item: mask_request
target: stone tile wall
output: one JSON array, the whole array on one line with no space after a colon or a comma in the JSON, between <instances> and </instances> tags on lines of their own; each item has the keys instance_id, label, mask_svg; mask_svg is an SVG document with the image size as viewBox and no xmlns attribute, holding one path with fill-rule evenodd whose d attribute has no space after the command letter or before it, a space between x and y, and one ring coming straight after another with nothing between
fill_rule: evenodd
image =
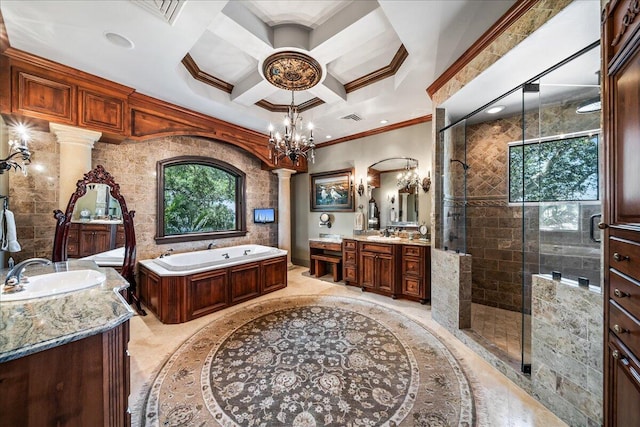
<instances>
[{"instance_id":1,"label":"stone tile wall","mask_svg":"<svg viewBox=\"0 0 640 427\"><path fill-rule=\"evenodd\" d=\"M125 141L118 145L96 142L92 154L92 166L103 165L115 178L127 203L128 209L136 211L134 219L137 244L137 256L139 260L156 257L169 247L178 252L203 249L211 240L157 245L154 240L156 229L156 161L163 159L186 155L205 156L220 159L246 172L246 208L248 234L242 237L217 240L218 246L228 246L249 243L277 246L277 224L253 224L253 209L257 207L277 207L278 191L278 180L275 174L261 169L261 161L245 151L231 145L197 137L165 137L141 142ZM17 261L35 256L50 258L52 251L55 222L52 211L58 207L58 187L59 165L58 145L54 135L44 132L35 132L30 143L33 163L27 177L12 173L9 184L10 188L11 206L16 215L17 231L23 251L13 256ZM278 215L289 215L289 212L279 212Z\"/></svg>"},{"instance_id":2,"label":"stone tile wall","mask_svg":"<svg viewBox=\"0 0 640 427\"><path fill-rule=\"evenodd\" d=\"M453 252L432 248L431 252L432 280L433 285L431 297L432 315L433 319L454 333L460 329L470 328L471 324L471 257Z\"/></svg>"},{"instance_id":3,"label":"stone tile wall","mask_svg":"<svg viewBox=\"0 0 640 427\"><path fill-rule=\"evenodd\" d=\"M536 275L533 280L532 343L532 394L541 402L571 426L602 426L603 360L603 297L599 287L583 288Z\"/></svg>"}]
</instances>

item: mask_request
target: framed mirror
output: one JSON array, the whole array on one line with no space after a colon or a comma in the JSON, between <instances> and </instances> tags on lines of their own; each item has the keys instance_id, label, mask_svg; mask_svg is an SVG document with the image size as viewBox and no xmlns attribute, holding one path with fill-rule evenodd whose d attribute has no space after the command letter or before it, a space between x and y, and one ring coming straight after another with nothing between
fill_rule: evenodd
<instances>
[{"instance_id":1,"label":"framed mirror","mask_svg":"<svg viewBox=\"0 0 640 427\"><path fill-rule=\"evenodd\" d=\"M393 227L414 228L419 226L419 197L421 185L421 178L418 168L418 160L410 157L395 157L379 161L369 166L367 171L368 205L368 227L374 229Z\"/></svg>"},{"instance_id":2,"label":"framed mirror","mask_svg":"<svg viewBox=\"0 0 640 427\"><path fill-rule=\"evenodd\" d=\"M100 165L88 172L76 183L76 191L71 195L65 211L55 210L54 217L57 221L53 248L52 261L57 262L75 258L93 259L98 265L115 267L129 283L127 298L129 303L135 302L139 314L146 314L142 308L136 294L135 268L136 254L136 241L133 220L136 211L129 211L124 198L120 192L120 187L109 172Z\"/></svg>"}]
</instances>

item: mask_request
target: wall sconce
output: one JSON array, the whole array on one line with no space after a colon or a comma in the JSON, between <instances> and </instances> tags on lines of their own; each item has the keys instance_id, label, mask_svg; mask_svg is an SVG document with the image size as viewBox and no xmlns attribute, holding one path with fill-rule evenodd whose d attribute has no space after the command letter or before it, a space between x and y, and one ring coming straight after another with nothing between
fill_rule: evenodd
<instances>
[{"instance_id":1,"label":"wall sconce","mask_svg":"<svg viewBox=\"0 0 640 427\"><path fill-rule=\"evenodd\" d=\"M422 188L425 193L426 193L429 191L431 184L430 172L429 171L427 175L422 181Z\"/></svg>"},{"instance_id":2,"label":"wall sconce","mask_svg":"<svg viewBox=\"0 0 640 427\"><path fill-rule=\"evenodd\" d=\"M15 127L15 132L18 133L19 139L18 141L14 140L9 140L8 143L10 148L8 157L0 160L0 174L2 174L6 171L10 171L12 168L15 170L21 169L24 175L27 176L27 167L30 163L31 154L27 145L29 138L29 131L24 125L20 124ZM20 164L13 158L18 157L22 160Z\"/></svg>"},{"instance_id":3,"label":"wall sconce","mask_svg":"<svg viewBox=\"0 0 640 427\"><path fill-rule=\"evenodd\" d=\"M361 196L363 195L365 191L365 187L364 187L362 178L361 177L361 181L359 185L358 186L357 191L360 197Z\"/></svg>"}]
</instances>

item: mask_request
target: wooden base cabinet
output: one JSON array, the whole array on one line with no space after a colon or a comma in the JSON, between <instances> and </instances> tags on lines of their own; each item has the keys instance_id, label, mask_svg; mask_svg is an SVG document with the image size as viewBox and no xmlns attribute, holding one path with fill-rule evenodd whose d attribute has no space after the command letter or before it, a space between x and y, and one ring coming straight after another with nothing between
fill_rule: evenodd
<instances>
[{"instance_id":1,"label":"wooden base cabinet","mask_svg":"<svg viewBox=\"0 0 640 427\"><path fill-rule=\"evenodd\" d=\"M342 244L343 252L343 280L348 285L358 285L358 242L354 240L344 239Z\"/></svg>"},{"instance_id":2,"label":"wooden base cabinet","mask_svg":"<svg viewBox=\"0 0 640 427\"><path fill-rule=\"evenodd\" d=\"M160 276L143 264L139 264L139 297L143 304L159 318L161 322L170 324L183 323L198 318L241 302L246 301L287 286L287 257L279 257L256 262L249 263L183 276Z\"/></svg>"},{"instance_id":3,"label":"wooden base cabinet","mask_svg":"<svg viewBox=\"0 0 640 427\"><path fill-rule=\"evenodd\" d=\"M111 330L0 364L0 426L7 427L73 426L98 426L123 427L131 425L128 403L130 384L130 364L127 349L129 338L129 322L125 321Z\"/></svg>"},{"instance_id":4,"label":"wooden base cabinet","mask_svg":"<svg viewBox=\"0 0 640 427\"><path fill-rule=\"evenodd\" d=\"M611 0L606 5L602 15L603 100L605 171L603 182L605 191L603 217L600 228L604 230L604 320L605 324L604 345L604 426L640 426L640 307L640 189L640 137L640 8L638 0Z\"/></svg>"},{"instance_id":5,"label":"wooden base cabinet","mask_svg":"<svg viewBox=\"0 0 640 427\"><path fill-rule=\"evenodd\" d=\"M395 299L398 293L396 287L398 281L396 263L398 246L393 244L373 243L361 242L359 249L359 267L360 285L363 290L371 291L390 296Z\"/></svg>"},{"instance_id":6,"label":"wooden base cabinet","mask_svg":"<svg viewBox=\"0 0 640 427\"><path fill-rule=\"evenodd\" d=\"M121 224L102 224L80 223L70 223L67 248L67 255L70 257L84 257L111 250L124 245L124 226Z\"/></svg>"},{"instance_id":7,"label":"wooden base cabinet","mask_svg":"<svg viewBox=\"0 0 640 427\"><path fill-rule=\"evenodd\" d=\"M401 269L402 273L401 290L402 296L411 299L420 301L423 304L430 300L431 291L430 274L430 247L411 245L402 245L402 260Z\"/></svg>"}]
</instances>

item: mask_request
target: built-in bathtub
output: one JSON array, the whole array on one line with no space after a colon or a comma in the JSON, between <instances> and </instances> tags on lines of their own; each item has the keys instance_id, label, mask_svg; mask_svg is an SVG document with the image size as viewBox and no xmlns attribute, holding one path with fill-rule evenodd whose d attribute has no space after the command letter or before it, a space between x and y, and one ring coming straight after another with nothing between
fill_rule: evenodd
<instances>
[{"instance_id":1,"label":"built-in bathtub","mask_svg":"<svg viewBox=\"0 0 640 427\"><path fill-rule=\"evenodd\" d=\"M138 289L140 300L164 323L182 323L279 289L287 286L287 251L272 247L257 245L240 245L236 246L176 254L140 261L138 267Z\"/></svg>"},{"instance_id":2,"label":"built-in bathtub","mask_svg":"<svg viewBox=\"0 0 640 427\"><path fill-rule=\"evenodd\" d=\"M214 268L222 268L247 262L266 259L286 255L287 251L272 247L259 245L240 245L237 246L182 253L153 259L152 261L163 269L172 272L180 272L177 274L189 274ZM160 275L173 274L159 269L153 270Z\"/></svg>"}]
</instances>

